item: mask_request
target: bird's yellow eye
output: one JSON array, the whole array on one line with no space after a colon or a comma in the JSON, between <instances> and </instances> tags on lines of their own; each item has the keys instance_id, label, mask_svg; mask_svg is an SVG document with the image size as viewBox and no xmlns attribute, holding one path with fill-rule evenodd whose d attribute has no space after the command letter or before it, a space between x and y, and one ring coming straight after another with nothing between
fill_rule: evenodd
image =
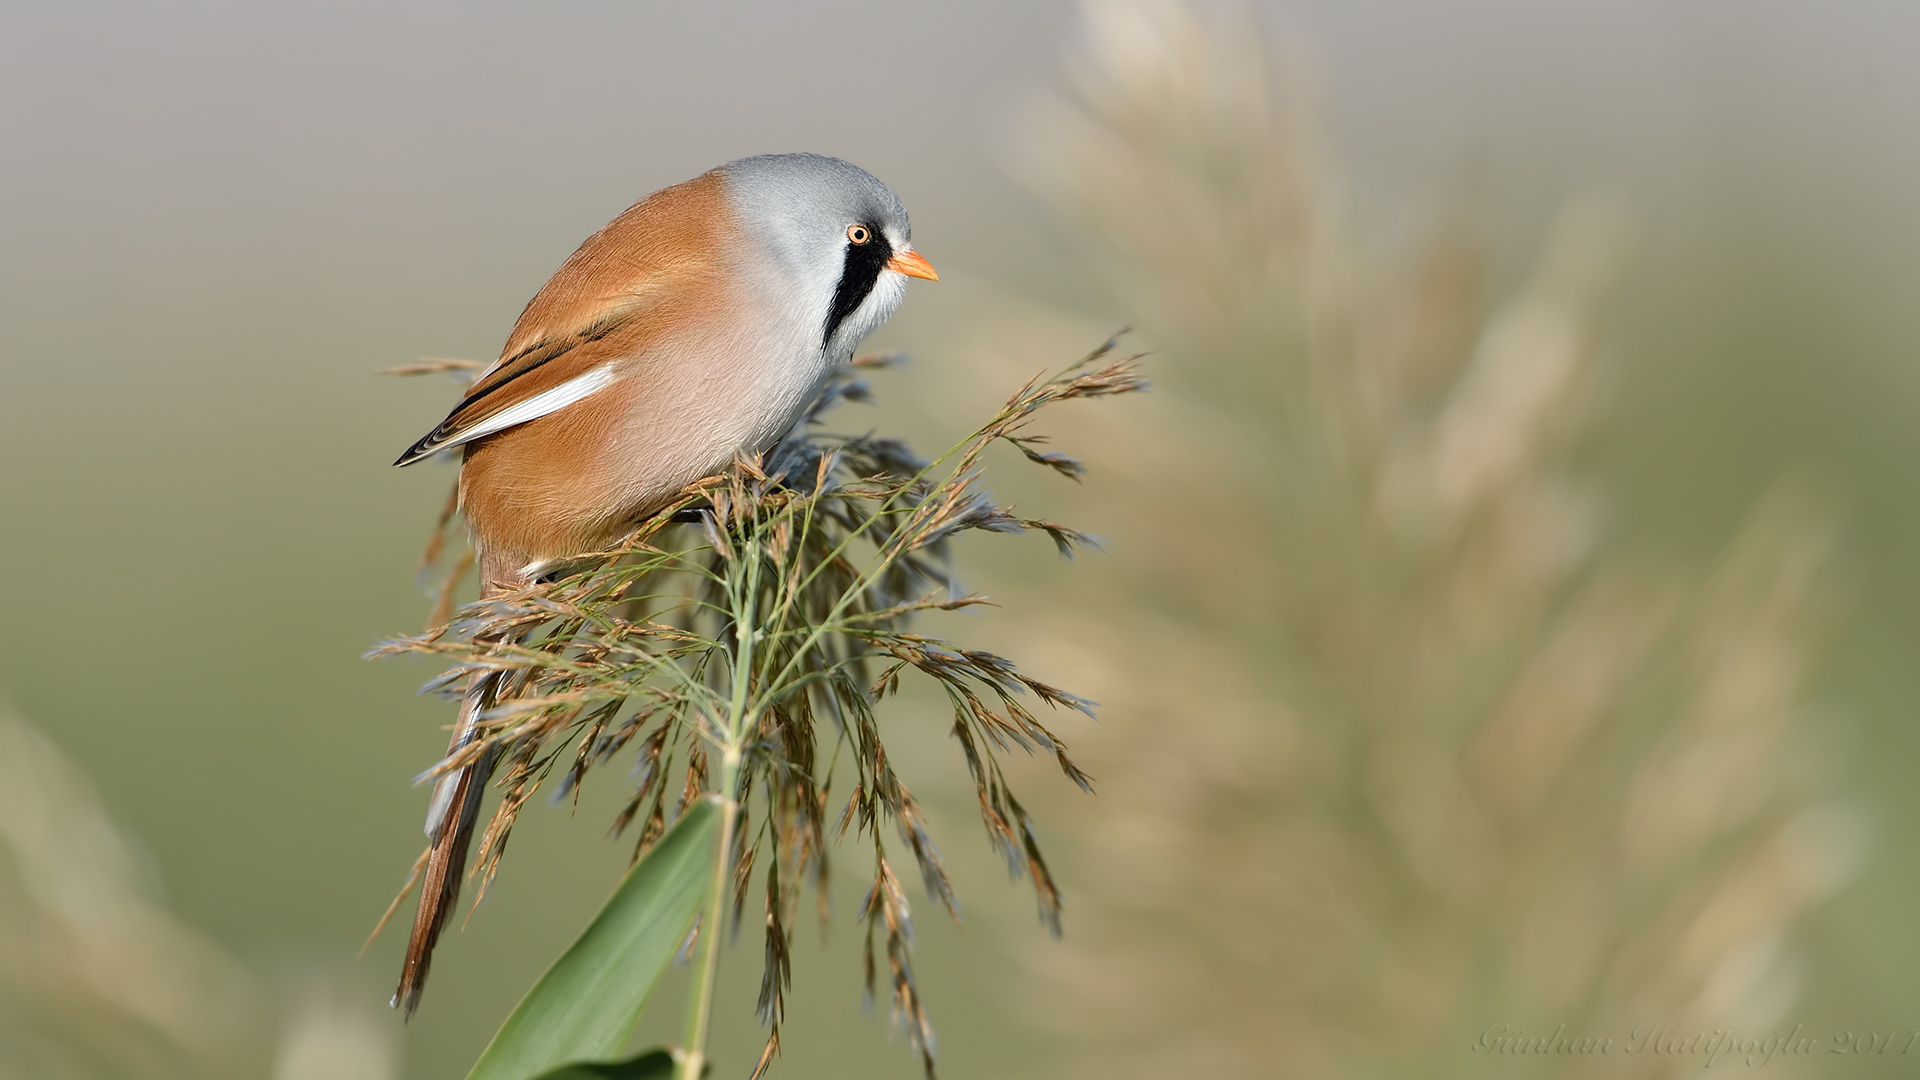
<instances>
[{"instance_id":1,"label":"bird's yellow eye","mask_svg":"<svg viewBox=\"0 0 1920 1080\"><path fill-rule=\"evenodd\" d=\"M847 235L850 242L855 245L866 245L872 238L872 232L867 226L859 224L848 226Z\"/></svg>"}]
</instances>

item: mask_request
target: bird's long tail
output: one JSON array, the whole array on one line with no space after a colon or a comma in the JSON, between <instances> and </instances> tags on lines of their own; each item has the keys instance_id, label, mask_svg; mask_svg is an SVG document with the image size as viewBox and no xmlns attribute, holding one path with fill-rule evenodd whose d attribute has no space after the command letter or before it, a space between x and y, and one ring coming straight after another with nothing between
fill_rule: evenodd
<instances>
[{"instance_id":1,"label":"bird's long tail","mask_svg":"<svg viewBox=\"0 0 1920 1080\"><path fill-rule=\"evenodd\" d=\"M471 764L438 780L426 822L426 832L431 841L417 909L394 1002L410 1018L418 1004L437 940L458 901L472 837L486 785L493 767L491 749ZM475 676L465 696L448 754L459 752L477 737L477 716L492 704L498 675L490 673Z\"/></svg>"},{"instance_id":2,"label":"bird's long tail","mask_svg":"<svg viewBox=\"0 0 1920 1080\"><path fill-rule=\"evenodd\" d=\"M410 1018L417 1006L439 935L457 905L482 798L494 764L494 750L490 747L470 764L436 781L424 829L430 841L418 905L399 983L392 1002ZM448 752L454 755L478 739L480 715L494 704L502 681L499 673L487 672L474 675L465 693ZM494 597L523 585L517 574L503 573L484 553L481 559L482 598Z\"/></svg>"}]
</instances>

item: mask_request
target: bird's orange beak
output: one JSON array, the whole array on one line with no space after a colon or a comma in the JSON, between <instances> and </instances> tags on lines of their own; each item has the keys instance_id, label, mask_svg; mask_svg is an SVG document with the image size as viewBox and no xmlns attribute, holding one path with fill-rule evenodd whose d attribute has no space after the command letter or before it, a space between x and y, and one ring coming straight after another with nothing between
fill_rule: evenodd
<instances>
[{"instance_id":1,"label":"bird's orange beak","mask_svg":"<svg viewBox=\"0 0 1920 1080\"><path fill-rule=\"evenodd\" d=\"M934 281L939 281L939 276L929 262L917 252L907 248L894 254L886 264L887 268L908 276Z\"/></svg>"}]
</instances>

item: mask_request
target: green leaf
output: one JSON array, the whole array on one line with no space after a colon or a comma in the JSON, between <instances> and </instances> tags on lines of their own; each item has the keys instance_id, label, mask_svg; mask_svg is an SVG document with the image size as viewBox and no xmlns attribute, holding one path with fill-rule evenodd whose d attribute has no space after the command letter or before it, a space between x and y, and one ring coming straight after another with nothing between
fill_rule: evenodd
<instances>
[{"instance_id":1,"label":"green leaf","mask_svg":"<svg viewBox=\"0 0 1920 1080\"><path fill-rule=\"evenodd\" d=\"M541 1074L536 1080L670 1080L673 1074L675 1063L670 1053L662 1049L653 1049L622 1061L601 1063L578 1062Z\"/></svg>"},{"instance_id":2,"label":"green leaf","mask_svg":"<svg viewBox=\"0 0 1920 1080\"><path fill-rule=\"evenodd\" d=\"M468 1076L468 1080L538 1080L549 1070L571 1063L610 1060L622 1049L650 992L686 938L711 881L720 813L712 800L701 800L688 809L626 876L584 932L533 986L501 1027Z\"/></svg>"}]
</instances>

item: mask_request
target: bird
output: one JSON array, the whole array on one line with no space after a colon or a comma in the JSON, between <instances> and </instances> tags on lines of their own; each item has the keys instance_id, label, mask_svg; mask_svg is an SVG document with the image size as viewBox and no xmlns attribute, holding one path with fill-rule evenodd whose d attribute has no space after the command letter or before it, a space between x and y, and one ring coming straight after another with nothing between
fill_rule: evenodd
<instances>
[{"instance_id":1,"label":"bird","mask_svg":"<svg viewBox=\"0 0 1920 1080\"><path fill-rule=\"evenodd\" d=\"M939 280L931 264L912 247L909 218L898 196L867 171L835 157L798 152L744 157L644 197L583 242L527 303L495 362L481 372L444 420L394 462L402 467L457 448L462 455L458 494L473 545L483 601L524 589L581 553L604 550L678 497L686 486L778 444L862 339L896 311L912 278ZM435 945L457 899L492 755L486 753L437 779L424 827L431 844L394 1006L410 1018L417 1008ZM499 690L497 675L481 673L468 679L449 747L450 757L478 738L478 721Z\"/></svg>"}]
</instances>

